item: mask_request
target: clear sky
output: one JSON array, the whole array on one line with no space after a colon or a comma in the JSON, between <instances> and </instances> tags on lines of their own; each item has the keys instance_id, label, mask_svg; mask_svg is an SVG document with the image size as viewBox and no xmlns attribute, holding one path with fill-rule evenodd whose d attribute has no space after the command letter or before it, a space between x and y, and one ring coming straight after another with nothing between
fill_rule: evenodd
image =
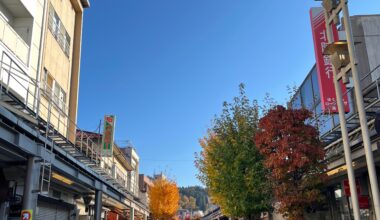
<instances>
[{"instance_id":1,"label":"clear sky","mask_svg":"<svg viewBox=\"0 0 380 220\"><path fill-rule=\"evenodd\" d=\"M91 0L91 8L85 10L78 125L82 128L89 130L95 130L104 114L115 114L117 118L115 139L122 145L128 140L132 142L140 156L140 172L148 174L163 171L176 180L182 186L201 184L195 177L197 171L194 166L194 153L201 150L197 140L205 135L213 117L221 111L223 101L230 101L238 92L238 84L242 82L246 84L247 93L251 99L262 100L266 92L282 103L287 97L286 85L299 85L315 61L309 17L309 8L321 4L312 0L119 0ZM371 14L380 13L380 0L350 0L351 14Z\"/></svg>"}]
</instances>

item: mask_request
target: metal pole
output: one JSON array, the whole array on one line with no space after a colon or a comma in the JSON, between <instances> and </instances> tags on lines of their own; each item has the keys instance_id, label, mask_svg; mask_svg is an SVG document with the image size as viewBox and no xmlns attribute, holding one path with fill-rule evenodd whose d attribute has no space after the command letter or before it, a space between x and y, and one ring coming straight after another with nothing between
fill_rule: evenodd
<instances>
[{"instance_id":1,"label":"metal pole","mask_svg":"<svg viewBox=\"0 0 380 220\"><path fill-rule=\"evenodd\" d=\"M95 190L95 207L94 220L101 220L102 204L102 191L100 190Z\"/></svg>"},{"instance_id":2,"label":"metal pole","mask_svg":"<svg viewBox=\"0 0 380 220\"><path fill-rule=\"evenodd\" d=\"M128 220L134 220L134 216L135 212L133 207L130 207L130 219Z\"/></svg>"},{"instance_id":3,"label":"metal pole","mask_svg":"<svg viewBox=\"0 0 380 220\"><path fill-rule=\"evenodd\" d=\"M338 106L339 118L341 128L342 142L343 140L344 155L347 168L347 172L352 200L353 215L355 220L360 220L360 211L357 192L356 187L355 175L354 170L352 164L351 147L349 141L344 108L341 85L337 76L337 69L333 67L333 73L334 79L333 79L336 96L337 106ZM329 16L327 11L325 9L324 11L326 23L326 28L328 43L334 42L334 38L332 32L331 27L328 21Z\"/></svg>"},{"instance_id":4,"label":"metal pole","mask_svg":"<svg viewBox=\"0 0 380 220\"><path fill-rule=\"evenodd\" d=\"M351 62L351 68L354 85L354 88L359 117L362 134L362 136L367 164L372 193L373 207L375 211L376 217L377 220L380 220L380 204L379 191L377 177L371 144L369 132L365 110L362 91L360 83L360 79L358 73L356 65L354 42L353 36L351 30L351 25L349 17L349 13L347 5L348 0L341 0L341 4L343 13L344 25L346 34L349 53L350 58Z\"/></svg>"}]
</instances>

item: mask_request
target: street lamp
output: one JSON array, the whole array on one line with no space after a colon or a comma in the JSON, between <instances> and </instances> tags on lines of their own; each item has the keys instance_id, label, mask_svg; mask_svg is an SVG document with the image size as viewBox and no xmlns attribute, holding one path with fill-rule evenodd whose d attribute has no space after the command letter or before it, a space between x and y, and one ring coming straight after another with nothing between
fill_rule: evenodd
<instances>
[{"instance_id":1,"label":"street lamp","mask_svg":"<svg viewBox=\"0 0 380 220\"><path fill-rule=\"evenodd\" d=\"M344 67L345 67L351 63L348 50L348 46L346 42L340 41L339 42L335 42L330 44L325 48L324 53L326 55L330 55L330 59L333 66L339 70Z\"/></svg>"}]
</instances>

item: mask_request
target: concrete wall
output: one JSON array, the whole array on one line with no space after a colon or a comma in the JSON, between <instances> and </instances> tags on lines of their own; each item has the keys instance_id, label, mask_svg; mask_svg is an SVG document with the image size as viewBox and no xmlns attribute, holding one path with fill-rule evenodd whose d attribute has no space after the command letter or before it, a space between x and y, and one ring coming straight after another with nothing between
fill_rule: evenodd
<instances>
[{"instance_id":1,"label":"concrete wall","mask_svg":"<svg viewBox=\"0 0 380 220\"><path fill-rule=\"evenodd\" d=\"M351 17L351 24L355 42L355 46L356 58L358 63L357 67L361 78L365 77L368 73L374 70L380 63L380 25L380 15L370 15L366 16L355 16ZM362 88L366 88L369 84L380 77L380 69L377 69L371 74L362 81Z\"/></svg>"}]
</instances>

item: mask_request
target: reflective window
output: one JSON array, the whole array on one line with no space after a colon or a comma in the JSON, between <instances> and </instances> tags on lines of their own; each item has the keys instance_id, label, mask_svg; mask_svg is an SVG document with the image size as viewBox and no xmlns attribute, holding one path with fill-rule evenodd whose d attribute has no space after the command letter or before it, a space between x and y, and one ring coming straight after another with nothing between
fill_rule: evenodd
<instances>
[{"instance_id":1,"label":"reflective window","mask_svg":"<svg viewBox=\"0 0 380 220\"><path fill-rule=\"evenodd\" d=\"M315 101L315 103L319 102L320 100L320 95L319 84L318 79L317 72L316 68L313 68L311 75L312 80L313 92L314 97Z\"/></svg>"},{"instance_id":2,"label":"reflective window","mask_svg":"<svg viewBox=\"0 0 380 220\"><path fill-rule=\"evenodd\" d=\"M298 109L302 108L301 96L299 92L297 92L294 97L292 101L292 108L294 109Z\"/></svg>"},{"instance_id":3,"label":"reflective window","mask_svg":"<svg viewBox=\"0 0 380 220\"><path fill-rule=\"evenodd\" d=\"M312 77L308 76L301 88L301 95L302 99L303 107L310 110L313 110L314 104L314 100L312 88L311 78Z\"/></svg>"}]
</instances>

